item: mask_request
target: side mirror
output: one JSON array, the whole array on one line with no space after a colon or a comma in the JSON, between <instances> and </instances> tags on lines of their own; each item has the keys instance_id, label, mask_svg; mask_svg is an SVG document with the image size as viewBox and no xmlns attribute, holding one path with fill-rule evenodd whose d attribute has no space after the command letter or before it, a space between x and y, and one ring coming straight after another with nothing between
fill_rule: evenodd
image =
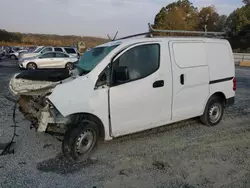
<instances>
[{"instance_id":1,"label":"side mirror","mask_svg":"<svg viewBox=\"0 0 250 188\"><path fill-rule=\"evenodd\" d=\"M117 83L125 82L125 81L129 80L129 75L128 68L124 66L120 66L122 67L116 67L114 70L114 75L113 79L114 77L114 82Z\"/></svg>"}]
</instances>

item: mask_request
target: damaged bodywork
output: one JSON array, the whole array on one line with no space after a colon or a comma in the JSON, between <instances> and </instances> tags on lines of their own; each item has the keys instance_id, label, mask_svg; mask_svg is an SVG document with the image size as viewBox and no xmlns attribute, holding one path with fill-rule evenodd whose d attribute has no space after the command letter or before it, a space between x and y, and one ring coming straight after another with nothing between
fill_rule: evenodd
<instances>
[{"instance_id":1,"label":"damaged bodywork","mask_svg":"<svg viewBox=\"0 0 250 188\"><path fill-rule=\"evenodd\" d=\"M113 138L111 129L109 101L109 90L108 79L110 71L110 62L113 56L122 48L116 48L121 44L117 41L104 44L91 49L82 56L77 64L75 69L69 71L65 69L29 70L16 74L12 77L9 83L9 89L15 101L18 105L19 110L23 115L31 124L35 128L37 132L45 132L58 136L63 136L62 151L67 158L77 160L81 158L81 160L88 156L97 143L97 139L111 140Z\"/></svg>"},{"instance_id":2,"label":"damaged bodywork","mask_svg":"<svg viewBox=\"0 0 250 188\"><path fill-rule=\"evenodd\" d=\"M74 72L70 72L67 70L30 70L14 75L11 79L9 85L9 89L13 95L17 97L17 102L19 106L19 110L27 120L31 122L32 126L34 126L38 132L44 132L48 129L55 131L61 123L65 123L67 120L67 118L62 117L56 109L47 99L47 98L52 92L54 88L58 85L69 81L74 79ZM52 124L54 126L48 126Z\"/></svg>"}]
</instances>

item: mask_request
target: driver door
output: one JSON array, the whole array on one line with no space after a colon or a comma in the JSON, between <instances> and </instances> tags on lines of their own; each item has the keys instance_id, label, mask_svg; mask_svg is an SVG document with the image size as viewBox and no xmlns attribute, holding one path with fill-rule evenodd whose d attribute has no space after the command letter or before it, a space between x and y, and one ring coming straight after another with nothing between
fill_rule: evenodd
<instances>
[{"instance_id":1,"label":"driver door","mask_svg":"<svg viewBox=\"0 0 250 188\"><path fill-rule=\"evenodd\" d=\"M163 61L167 56L167 50L162 53L161 48L165 44L157 43L143 43L129 48L123 52L121 54L112 64L112 84L110 88L110 111L112 131L112 135L115 137L124 135L144 130L162 125L170 121L171 119L172 82L171 67L169 61ZM124 80L125 74L127 74L127 78ZM122 75L121 71L126 69Z\"/></svg>"}]
</instances>

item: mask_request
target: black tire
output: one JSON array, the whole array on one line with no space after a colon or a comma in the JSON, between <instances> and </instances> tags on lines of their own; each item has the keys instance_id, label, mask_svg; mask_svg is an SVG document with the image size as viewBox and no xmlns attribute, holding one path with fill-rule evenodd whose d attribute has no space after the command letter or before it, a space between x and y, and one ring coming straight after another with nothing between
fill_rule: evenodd
<instances>
[{"instance_id":1,"label":"black tire","mask_svg":"<svg viewBox=\"0 0 250 188\"><path fill-rule=\"evenodd\" d=\"M28 69L32 69L33 70L37 69L37 65L35 63L31 62L27 64L26 68Z\"/></svg>"},{"instance_id":2,"label":"black tire","mask_svg":"<svg viewBox=\"0 0 250 188\"><path fill-rule=\"evenodd\" d=\"M75 67L73 63L72 62L68 62L65 66L66 69L69 70L73 70Z\"/></svg>"},{"instance_id":3,"label":"black tire","mask_svg":"<svg viewBox=\"0 0 250 188\"><path fill-rule=\"evenodd\" d=\"M218 96L212 96L207 103L205 110L203 114L200 118L202 123L208 126L214 126L218 124L219 124L223 117L224 113L225 103L224 99Z\"/></svg>"},{"instance_id":4,"label":"black tire","mask_svg":"<svg viewBox=\"0 0 250 188\"><path fill-rule=\"evenodd\" d=\"M80 161L84 161L88 159L91 155L95 148L96 148L99 137L99 134L98 125L94 122L90 120L82 118L78 123L70 125L68 129L65 133L64 138L62 145L62 151L65 157L69 160ZM82 147L83 141L85 146L83 146ZM83 148L86 147L88 148Z\"/></svg>"},{"instance_id":5,"label":"black tire","mask_svg":"<svg viewBox=\"0 0 250 188\"><path fill-rule=\"evenodd\" d=\"M17 58L15 55L11 55L10 57L12 60L16 60Z\"/></svg>"}]
</instances>

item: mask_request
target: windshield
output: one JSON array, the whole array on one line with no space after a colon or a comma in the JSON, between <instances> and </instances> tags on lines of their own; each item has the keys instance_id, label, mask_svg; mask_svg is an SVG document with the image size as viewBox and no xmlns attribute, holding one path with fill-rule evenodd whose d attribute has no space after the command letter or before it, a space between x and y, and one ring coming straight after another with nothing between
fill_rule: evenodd
<instances>
[{"instance_id":1,"label":"windshield","mask_svg":"<svg viewBox=\"0 0 250 188\"><path fill-rule=\"evenodd\" d=\"M39 53L43 48L44 47L39 47L32 53Z\"/></svg>"},{"instance_id":2,"label":"windshield","mask_svg":"<svg viewBox=\"0 0 250 188\"><path fill-rule=\"evenodd\" d=\"M119 45L114 45L112 46L108 46L96 47L91 49L83 54L83 55L80 59L78 65L77 63L77 67L80 71L81 72L89 72L94 69L95 66L104 58L114 49Z\"/></svg>"}]
</instances>

